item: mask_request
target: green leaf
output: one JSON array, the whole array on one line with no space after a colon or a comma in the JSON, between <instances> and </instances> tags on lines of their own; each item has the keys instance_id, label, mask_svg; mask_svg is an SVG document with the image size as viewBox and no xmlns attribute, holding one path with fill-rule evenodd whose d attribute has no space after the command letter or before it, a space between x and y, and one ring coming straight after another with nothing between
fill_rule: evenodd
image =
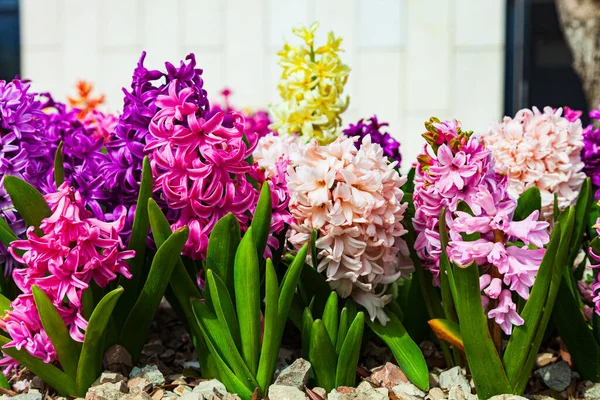
<instances>
[{"instance_id":1,"label":"green leaf","mask_svg":"<svg viewBox=\"0 0 600 400\"><path fill-rule=\"evenodd\" d=\"M148 207L148 201L152 195L153 185L151 168L147 157L144 157L143 163L141 184L136 205L133 225L129 242L128 249L135 251L135 256L129 263L132 276L129 280L122 275L117 283L124 288L124 293L121 297L119 306L116 308L115 317L121 326L126 320L140 293L140 289L143 284L143 280L148 272L143 270L146 264L147 240L150 226L149 222Z\"/></svg>"},{"instance_id":2,"label":"green leaf","mask_svg":"<svg viewBox=\"0 0 600 400\"><path fill-rule=\"evenodd\" d=\"M309 359L310 340L311 332L314 321L311 310L307 306L303 313L302 326L301 333L302 349L302 353L304 358Z\"/></svg>"},{"instance_id":3,"label":"green leaf","mask_svg":"<svg viewBox=\"0 0 600 400\"><path fill-rule=\"evenodd\" d=\"M266 393L268 387L272 379L272 370L274 369L279 351L279 346L277 340L279 334L278 313L279 286L277 276L271 259L267 259L265 274L265 286L266 284L265 298L264 334L260 356L257 378L260 387L263 393Z\"/></svg>"},{"instance_id":4,"label":"green leaf","mask_svg":"<svg viewBox=\"0 0 600 400\"><path fill-rule=\"evenodd\" d=\"M177 261L171 276L170 286L186 318L196 349L201 367L204 372L202 376L209 377L216 377L218 372L212 368L216 365L216 361L212 359L204 341L203 336L192 309L190 301L191 298L200 298L201 294L197 286L187 272L185 267L180 257L177 257ZM172 235L172 231L169 222L159 207L153 199L149 199L148 204L148 210L150 223L152 230L152 234L158 248Z\"/></svg>"},{"instance_id":5,"label":"green leaf","mask_svg":"<svg viewBox=\"0 0 600 400\"><path fill-rule=\"evenodd\" d=\"M427 322L438 339L443 340L447 342L455 347L464 353L464 345L461 334L460 330L460 326L456 323L445 319L434 319Z\"/></svg>"},{"instance_id":6,"label":"green leaf","mask_svg":"<svg viewBox=\"0 0 600 400\"><path fill-rule=\"evenodd\" d=\"M57 357L64 371L71 377L75 378L76 374L81 350L80 345L71 338L69 331L63 319L46 294L35 285L32 285L32 291L38 311L43 327L56 351Z\"/></svg>"},{"instance_id":7,"label":"green leaf","mask_svg":"<svg viewBox=\"0 0 600 400\"><path fill-rule=\"evenodd\" d=\"M242 357L234 342L225 320L221 319L209 310L208 306L199 299L192 299L192 306L198 322L204 334L210 341L218 352L218 356L223 359L227 365L241 380L249 390L253 390L258 384Z\"/></svg>"},{"instance_id":8,"label":"green leaf","mask_svg":"<svg viewBox=\"0 0 600 400\"><path fill-rule=\"evenodd\" d=\"M21 365L29 370L58 392L64 396L76 397L76 393L75 380L55 366L47 363L40 359L32 356L24 349L18 350L14 347L3 347L12 340L4 336L0 336L0 346L4 353L18 361Z\"/></svg>"},{"instance_id":9,"label":"green leaf","mask_svg":"<svg viewBox=\"0 0 600 400\"><path fill-rule=\"evenodd\" d=\"M568 263L571 267L581 248L581 244L583 240L587 222L587 219L594 199L592 191L590 178L588 176L585 180L581 188L576 202L575 209L574 225L571 240ZM574 289L577 290L575 281L574 283L573 281ZM567 271L571 271L570 267Z\"/></svg>"},{"instance_id":10,"label":"green leaf","mask_svg":"<svg viewBox=\"0 0 600 400\"><path fill-rule=\"evenodd\" d=\"M260 195L252 221L251 226L256 246L258 256L262 258L266 247L269 234L272 214L272 201L270 188L267 182L263 183Z\"/></svg>"},{"instance_id":11,"label":"green leaf","mask_svg":"<svg viewBox=\"0 0 600 400\"><path fill-rule=\"evenodd\" d=\"M61 186L65 179L65 176L63 160L63 144L62 140L59 144L55 154L54 165L54 179L57 190Z\"/></svg>"},{"instance_id":12,"label":"green leaf","mask_svg":"<svg viewBox=\"0 0 600 400\"><path fill-rule=\"evenodd\" d=\"M582 379L596 382L600 382L600 346L596 341L592 332L589 328L584 316L581 311L566 282L563 280L560 285L553 312L554 325L557 327L559 335L563 339L574 362L575 367Z\"/></svg>"},{"instance_id":13,"label":"green leaf","mask_svg":"<svg viewBox=\"0 0 600 400\"><path fill-rule=\"evenodd\" d=\"M360 350L364 328L365 317L363 312L359 312L350 327L340 351L336 371L335 387L346 386L354 387L356 382L356 372L360 354Z\"/></svg>"},{"instance_id":14,"label":"green leaf","mask_svg":"<svg viewBox=\"0 0 600 400\"><path fill-rule=\"evenodd\" d=\"M260 305L260 280L259 263L252 228L250 227L242 239L235 255L234 272L234 282L236 307L241 336L242 350L242 355L244 360L253 374L257 373L260 347L261 316Z\"/></svg>"},{"instance_id":15,"label":"green leaf","mask_svg":"<svg viewBox=\"0 0 600 400\"><path fill-rule=\"evenodd\" d=\"M210 311L204 303L199 299L192 299L191 304L199 324L202 328L201 330L206 344L213 358L219 373L220 378L229 391L236 392L243 400L249 400L252 395L252 390L248 388L247 384L240 380L223 359L218 350L214 340L223 338L218 336L213 338L210 334L211 331L203 324L210 320L211 322L212 318L206 318L210 315ZM216 318L213 314L214 320L216 320Z\"/></svg>"},{"instance_id":16,"label":"green leaf","mask_svg":"<svg viewBox=\"0 0 600 400\"><path fill-rule=\"evenodd\" d=\"M0 317L4 315L6 311L11 309L11 300L4 296L5 295L0 294Z\"/></svg>"},{"instance_id":17,"label":"green leaf","mask_svg":"<svg viewBox=\"0 0 600 400\"><path fill-rule=\"evenodd\" d=\"M325 388L328 392L336 388L335 384L337 361L337 355L326 329L322 321L318 319L314 321L311 331L309 354L309 359L312 365L315 374L317 386Z\"/></svg>"},{"instance_id":18,"label":"green leaf","mask_svg":"<svg viewBox=\"0 0 600 400\"><path fill-rule=\"evenodd\" d=\"M336 341L335 340L336 346L336 353L339 355L343 344L348 332L350 325L350 321L348 310L345 306L341 312L340 317L338 333Z\"/></svg>"},{"instance_id":19,"label":"green leaf","mask_svg":"<svg viewBox=\"0 0 600 400\"><path fill-rule=\"evenodd\" d=\"M561 232L561 237L554 264L549 287L543 307L541 320L536 330L536 335L530 346L528 356L520 371L515 374L515 381L511 381L513 388L513 393L523 393L527 384L532 370L550 318L566 264L574 222L575 209L571 206L563 212L556 225L562 225ZM526 303L524 310L528 307ZM535 288L535 283L532 292Z\"/></svg>"},{"instance_id":20,"label":"green leaf","mask_svg":"<svg viewBox=\"0 0 600 400\"><path fill-rule=\"evenodd\" d=\"M240 227L238 221L232 213L229 213L219 220L211 232L207 251L206 268L214 270L227 286L232 298L234 298L234 263L236 251L240 242Z\"/></svg>"},{"instance_id":21,"label":"green leaf","mask_svg":"<svg viewBox=\"0 0 600 400\"><path fill-rule=\"evenodd\" d=\"M129 352L134 360L137 360L146 341L149 333L152 321L171 278L171 275L180 254L188 238L189 230L186 225L173 233L158 249L152 263L147 279L135 304L125 322L121 331L120 342Z\"/></svg>"},{"instance_id":22,"label":"green leaf","mask_svg":"<svg viewBox=\"0 0 600 400\"><path fill-rule=\"evenodd\" d=\"M387 315L390 319L384 327L378 322L374 322L366 319L368 326L385 342L392 352L398 364L409 380L418 387L427 392L429 389L429 375L428 368L423 355L419 347L410 337L399 319L395 314L388 312Z\"/></svg>"},{"instance_id":23,"label":"green leaf","mask_svg":"<svg viewBox=\"0 0 600 400\"><path fill-rule=\"evenodd\" d=\"M8 175L4 177L4 185L5 189L9 195L15 208L24 219L27 226L34 226L36 232L40 237L43 233L39 228L43 219L51 216L51 210L44 198L35 188L28 183L16 177Z\"/></svg>"},{"instance_id":24,"label":"green leaf","mask_svg":"<svg viewBox=\"0 0 600 400\"><path fill-rule=\"evenodd\" d=\"M556 268L561 268L555 264L559 247L565 245L560 241L564 236L565 231L571 232L573 224L572 219L568 226L563 226L565 218L560 218L554 227L551 237L538 271L535 282L530 295L521 313L525 323L521 326L515 326L505 351L503 361L508 379L514 387L523 376L525 364L541 325L543 319L551 283Z\"/></svg>"},{"instance_id":25,"label":"green leaf","mask_svg":"<svg viewBox=\"0 0 600 400\"><path fill-rule=\"evenodd\" d=\"M8 381L6 377L2 372L0 375L0 388L11 390L12 390L12 386L8 383Z\"/></svg>"},{"instance_id":26,"label":"green leaf","mask_svg":"<svg viewBox=\"0 0 600 400\"><path fill-rule=\"evenodd\" d=\"M119 287L104 296L97 305L88 323L78 365L76 377L76 382L77 396L84 397L88 389L100 375L102 371L102 363L105 349L104 344L104 338L106 333L106 329L114 309L123 291L123 287Z\"/></svg>"},{"instance_id":27,"label":"green leaf","mask_svg":"<svg viewBox=\"0 0 600 400\"><path fill-rule=\"evenodd\" d=\"M300 250L294 258L285 275L279 289L279 296L277 308L276 328L272 328L275 332L271 341L270 340L268 353L273 354L278 353L280 347L284 329L287 321L294 293L298 284L298 281L304 265L309 245L305 244ZM271 381L275 370L275 364L269 357L260 368L260 378L263 383ZM238 313L241 311L238 307Z\"/></svg>"},{"instance_id":28,"label":"green leaf","mask_svg":"<svg viewBox=\"0 0 600 400\"><path fill-rule=\"evenodd\" d=\"M486 399L498 394L511 393L511 387L496 349L489 332L481 300L479 281L479 267L473 263L466 267L454 269L457 293L461 293L456 300L463 342L467 359L479 397Z\"/></svg>"},{"instance_id":29,"label":"green leaf","mask_svg":"<svg viewBox=\"0 0 600 400\"><path fill-rule=\"evenodd\" d=\"M16 235L12 230L8 224L4 219L5 218L0 218L0 242L1 242L7 247L9 247L10 243L13 241L18 239Z\"/></svg>"},{"instance_id":30,"label":"green leaf","mask_svg":"<svg viewBox=\"0 0 600 400\"><path fill-rule=\"evenodd\" d=\"M211 270L207 270L207 282L211 296L211 302L214 308L216 314L221 324L225 328L230 332L233 341L238 349L241 349L241 342L240 331L236 314L233 303L229 294L228 290L220 277Z\"/></svg>"},{"instance_id":31,"label":"green leaf","mask_svg":"<svg viewBox=\"0 0 600 400\"><path fill-rule=\"evenodd\" d=\"M513 220L516 221L521 221L528 217L532 212L536 211L541 212L541 195L538 187L533 186L525 191L518 199L517 206L515 210Z\"/></svg>"},{"instance_id":32,"label":"green leaf","mask_svg":"<svg viewBox=\"0 0 600 400\"><path fill-rule=\"evenodd\" d=\"M325 307L323 314L322 320L328 333L333 345L336 346L339 325L339 321L338 298L337 294L334 290L330 295Z\"/></svg>"}]
</instances>

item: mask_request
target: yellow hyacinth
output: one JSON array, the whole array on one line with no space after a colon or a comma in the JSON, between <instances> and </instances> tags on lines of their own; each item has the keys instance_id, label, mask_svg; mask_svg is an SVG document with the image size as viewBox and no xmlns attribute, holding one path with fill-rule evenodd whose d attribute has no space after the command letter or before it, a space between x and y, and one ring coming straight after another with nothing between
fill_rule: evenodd
<instances>
[{"instance_id":1,"label":"yellow hyacinth","mask_svg":"<svg viewBox=\"0 0 600 400\"><path fill-rule=\"evenodd\" d=\"M286 43L283 48L278 54L283 70L278 88L283 101L271 107L274 121L269 128L282 134L297 135L305 141L315 138L322 145L330 143L338 136L341 123L340 115L349 105L349 96L342 97L345 84L350 70L348 66L343 64L339 56L342 39L336 37L330 31L326 44L315 49L314 36L319 24L315 22L308 29L303 26L293 29L293 33L303 40L305 44L294 46Z\"/></svg>"}]
</instances>

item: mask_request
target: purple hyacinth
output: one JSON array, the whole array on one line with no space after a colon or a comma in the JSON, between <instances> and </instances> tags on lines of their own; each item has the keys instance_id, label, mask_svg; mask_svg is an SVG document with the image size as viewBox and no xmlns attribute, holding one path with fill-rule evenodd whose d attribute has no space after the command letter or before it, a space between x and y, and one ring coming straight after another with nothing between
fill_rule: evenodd
<instances>
[{"instance_id":1,"label":"purple hyacinth","mask_svg":"<svg viewBox=\"0 0 600 400\"><path fill-rule=\"evenodd\" d=\"M584 171L596 187L600 187L600 128L594 127L591 123L583 130L583 139L584 145L581 154L581 159L584 163ZM599 109L593 110L589 113L590 118L600 121L600 106ZM600 197L600 188L596 193L596 198Z\"/></svg>"},{"instance_id":2,"label":"purple hyacinth","mask_svg":"<svg viewBox=\"0 0 600 400\"><path fill-rule=\"evenodd\" d=\"M45 161L46 143L38 139L43 135L47 117L43 111L43 106L37 98L35 93L29 92L30 83L16 79L10 82L0 81L0 215L17 235L23 235L25 230L25 224L23 220L14 208L10 199L3 186L3 176L12 175L24 179L39 189L43 172L49 166ZM14 259L7 251L6 247L0 244L0 265L4 263L4 271L5 277L9 275L15 263Z\"/></svg>"},{"instance_id":3,"label":"purple hyacinth","mask_svg":"<svg viewBox=\"0 0 600 400\"><path fill-rule=\"evenodd\" d=\"M376 114L367 121L366 123L364 119L359 120L356 124L352 124L342 132L349 137L356 137L360 138L355 143L358 149L359 148L363 138L367 135L371 135L371 141L380 145L383 149L384 153L390 161L397 161L399 166L402 158L400 152L400 143L396 140L387 132L382 132L383 127L389 126L389 124L384 122L379 123Z\"/></svg>"}]
</instances>

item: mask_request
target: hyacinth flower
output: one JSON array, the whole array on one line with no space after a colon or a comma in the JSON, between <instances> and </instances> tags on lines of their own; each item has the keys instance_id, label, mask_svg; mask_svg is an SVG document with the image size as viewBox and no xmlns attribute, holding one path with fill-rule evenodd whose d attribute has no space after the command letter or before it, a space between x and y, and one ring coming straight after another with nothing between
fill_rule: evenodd
<instances>
[{"instance_id":1,"label":"hyacinth flower","mask_svg":"<svg viewBox=\"0 0 600 400\"><path fill-rule=\"evenodd\" d=\"M33 186L18 178L9 175L4 178L4 185L16 210L22 215L28 227L26 240L19 240L6 224L0 224L0 239L16 260L27 267L13 270L13 279L22 293L13 302L1 295L0 300L6 313L0 326L9 334L0 341L5 356L1 362L7 373L18 364L22 364L63 395L82 397L101 373L104 351L113 344L121 344L136 361L149 334L151 324L168 284L177 260L187 239L189 229L185 228L164 235L151 262L146 264L146 241L151 219L157 219L147 208L153 186L149 162L145 160L141 188L129 250L125 250L120 234L125 224L125 213L111 223L98 219L86 205L81 193L64 181L55 192L43 196ZM111 291L108 285L118 279L118 288ZM63 163L57 151L57 168L62 170ZM123 298L123 285L130 295ZM64 177L64 170L55 176Z\"/></svg>"},{"instance_id":2,"label":"hyacinth flower","mask_svg":"<svg viewBox=\"0 0 600 400\"><path fill-rule=\"evenodd\" d=\"M431 326L438 337L451 343L455 350L465 353L479 397L486 398L503 393L521 394L524 390L551 314L571 246L578 246L577 232L588 203L578 202L578 209L570 207L558 217L550 238L547 233L548 223L539 220L543 200L537 188L528 189L517 201L510 196L506 176L496 171L491 152L479 138L463 130L457 121L441 121L433 118L425 124L427 131L424 135L427 143L418 159L413 197L416 212L412 222L417 234L416 238L409 237L409 248L414 249L413 260L432 273L431 279L440 287L442 309L430 306ZM524 306L520 312L513 300L513 293L523 299ZM502 348L502 330L509 338L506 348ZM581 216L575 224L575 213ZM425 302L432 301L425 295ZM430 286L431 293L437 292Z\"/></svg>"},{"instance_id":3,"label":"hyacinth flower","mask_svg":"<svg viewBox=\"0 0 600 400\"><path fill-rule=\"evenodd\" d=\"M396 161L399 168L402 158L400 152L400 143L388 133L383 131L384 127L389 126L389 124L384 122L379 122L377 116L375 115L366 121L364 119L360 119L356 124L352 124L347 128L343 130L344 135L351 137L358 137L359 139L355 144L359 147L362 138L368 135L371 137L371 141L378 144L383 148L385 156L391 161Z\"/></svg>"},{"instance_id":4,"label":"hyacinth flower","mask_svg":"<svg viewBox=\"0 0 600 400\"><path fill-rule=\"evenodd\" d=\"M98 106L103 104L105 100L104 93L93 97L92 92L94 88L93 84L84 80L81 80L76 83L77 95L75 96L68 96L67 101L70 108L77 109L77 118L81 120L85 120L88 114L97 110Z\"/></svg>"},{"instance_id":5,"label":"hyacinth flower","mask_svg":"<svg viewBox=\"0 0 600 400\"><path fill-rule=\"evenodd\" d=\"M311 292L304 302L307 307L313 295L318 303L331 288L342 298L350 298L365 310L367 325L391 347L398 362L408 366L404 371L414 384L425 390L428 386L426 364L418 347L408 335L403 335L404 329L395 308L393 292L398 280L409 277L413 265L403 256L408 256L408 250L402 236L407 232L403 225L404 215L407 206L401 187L407 180L395 170L396 162L389 163L380 145L371 142L370 136L366 136L357 150L356 139L342 136L326 146L319 146L316 140L298 148L297 152L290 155L287 186L290 193L289 208L292 218L287 241L297 250L312 241L310 263L312 267L304 269L310 276ZM319 318L320 306L315 306L314 317ZM396 352L401 347L404 351Z\"/></svg>"},{"instance_id":6,"label":"hyacinth flower","mask_svg":"<svg viewBox=\"0 0 600 400\"><path fill-rule=\"evenodd\" d=\"M518 111L514 118L504 117L503 121L493 123L484 137L487 147L492 150L497 170L508 175L509 183L509 193L514 197L518 197L531 187L538 187L542 196L543 209L542 213L545 219L551 219L553 212L554 195L558 197L558 205L561 210L574 203L580 188L585 178L584 167L580 154L584 145L583 141L581 121L574 118L577 114L572 110L568 110L568 118L562 116L562 108L555 110L547 106L541 111L534 107L530 110L526 109Z\"/></svg>"},{"instance_id":7,"label":"hyacinth flower","mask_svg":"<svg viewBox=\"0 0 600 400\"><path fill-rule=\"evenodd\" d=\"M319 24L314 22L308 29L302 26L293 30L294 34L302 39L304 43L298 47L286 43L283 49L278 53L283 70L278 88L282 102L271 107L274 122L268 128L283 135L296 135L305 142L315 139L321 144L331 143L339 134L339 129L341 122L340 114L348 108L349 98L342 95L350 70L348 66L342 63L339 54L341 50L341 38L334 36L333 32L329 33L326 44L319 47L315 47L314 36Z\"/></svg>"},{"instance_id":8,"label":"hyacinth flower","mask_svg":"<svg viewBox=\"0 0 600 400\"><path fill-rule=\"evenodd\" d=\"M197 260L205 259L209 235L218 220L231 212L239 221L244 231L249 224L251 214L257 203L259 192L255 185L265 182L264 172L250 159L259 138L255 133L244 130L244 119L241 114L220 112L207 116L193 101L196 89L192 87L177 88L181 85L175 80L169 84L167 95L158 95L156 102L156 113L150 123L151 138L144 150L149 152L153 174L156 178L155 189L170 209L178 210L179 216L173 223L174 229L186 225L190 227L190 236L183 254ZM283 215L276 219L272 231L277 234L282 231L285 220L285 205L287 194L282 176L267 183L273 192L275 212Z\"/></svg>"}]
</instances>

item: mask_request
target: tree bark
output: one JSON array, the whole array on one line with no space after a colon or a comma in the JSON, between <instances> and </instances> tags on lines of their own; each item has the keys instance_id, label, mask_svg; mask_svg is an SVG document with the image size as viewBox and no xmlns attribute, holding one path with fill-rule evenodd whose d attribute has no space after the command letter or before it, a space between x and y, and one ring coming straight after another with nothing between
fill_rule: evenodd
<instances>
[{"instance_id":1,"label":"tree bark","mask_svg":"<svg viewBox=\"0 0 600 400\"><path fill-rule=\"evenodd\" d=\"M582 81L588 104L591 110L597 108L600 103L600 0L556 0L556 4L560 21L565 37L570 48L574 59L573 66Z\"/></svg>"}]
</instances>

